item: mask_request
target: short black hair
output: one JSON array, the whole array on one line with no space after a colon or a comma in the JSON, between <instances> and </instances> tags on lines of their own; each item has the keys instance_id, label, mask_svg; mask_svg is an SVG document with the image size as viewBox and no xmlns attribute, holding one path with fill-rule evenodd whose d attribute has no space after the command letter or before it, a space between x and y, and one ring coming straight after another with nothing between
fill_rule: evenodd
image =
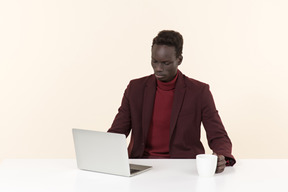
<instances>
[{"instance_id":1,"label":"short black hair","mask_svg":"<svg viewBox=\"0 0 288 192\"><path fill-rule=\"evenodd\" d=\"M180 56L182 56L183 44L183 39L182 35L178 32L171 30L163 30L158 33L158 34L153 40L152 44L152 48L155 44L160 45L164 45L171 46L175 47L176 55L177 59Z\"/></svg>"}]
</instances>

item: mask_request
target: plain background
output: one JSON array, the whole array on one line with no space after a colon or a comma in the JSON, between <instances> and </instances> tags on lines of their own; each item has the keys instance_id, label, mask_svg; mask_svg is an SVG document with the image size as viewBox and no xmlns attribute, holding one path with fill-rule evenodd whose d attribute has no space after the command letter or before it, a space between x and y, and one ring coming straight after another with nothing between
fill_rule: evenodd
<instances>
[{"instance_id":1,"label":"plain background","mask_svg":"<svg viewBox=\"0 0 288 192\"><path fill-rule=\"evenodd\" d=\"M103 1L83 0L6 0L0 0L0 159L9 158L74 158L74 149L71 128L78 128L105 131L109 128L116 114L126 87L130 80L151 74L150 56L152 39L163 29L172 29L180 32L184 38L183 62L179 69L188 76L209 84L222 120L233 143L233 153L236 158L288 158L287 146L288 126L287 118L288 110L288 61L287 57L288 49L288 1L284 0L204 0L107 0ZM205 131L202 139L206 146Z\"/></svg>"}]
</instances>

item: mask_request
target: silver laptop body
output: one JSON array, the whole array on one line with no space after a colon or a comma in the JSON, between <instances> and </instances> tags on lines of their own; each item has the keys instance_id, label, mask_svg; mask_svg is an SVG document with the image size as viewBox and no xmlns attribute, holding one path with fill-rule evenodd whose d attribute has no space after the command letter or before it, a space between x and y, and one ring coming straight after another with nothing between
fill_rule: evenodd
<instances>
[{"instance_id":1,"label":"silver laptop body","mask_svg":"<svg viewBox=\"0 0 288 192\"><path fill-rule=\"evenodd\" d=\"M127 147L126 138L124 134L111 133L79 129L72 129L77 163L78 168L82 170L93 171L117 175L126 176L133 176L148 170L152 168L151 166L129 164L128 152Z\"/></svg>"}]
</instances>

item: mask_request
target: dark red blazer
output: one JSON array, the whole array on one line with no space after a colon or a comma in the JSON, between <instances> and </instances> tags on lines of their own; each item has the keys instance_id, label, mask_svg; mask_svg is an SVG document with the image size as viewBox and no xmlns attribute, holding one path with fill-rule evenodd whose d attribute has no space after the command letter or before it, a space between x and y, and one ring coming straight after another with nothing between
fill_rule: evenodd
<instances>
[{"instance_id":1,"label":"dark red blazer","mask_svg":"<svg viewBox=\"0 0 288 192\"><path fill-rule=\"evenodd\" d=\"M235 164L235 160L231 153L232 145L230 140L226 132L216 109L212 95L209 89L209 85L187 77L179 71L179 75L176 84L172 109L170 128L170 158L195 158L197 154L201 154L205 153L204 148L200 140L200 127L202 122L206 131L207 138L209 146L215 153L223 155L228 159L233 161L229 163ZM156 79L154 75L150 75L139 79L132 80L125 91L121 105L111 127L108 131L110 132L126 134L127 137L132 129L131 140L128 149L130 158L141 158L143 156L151 121L156 90Z\"/></svg>"}]
</instances>

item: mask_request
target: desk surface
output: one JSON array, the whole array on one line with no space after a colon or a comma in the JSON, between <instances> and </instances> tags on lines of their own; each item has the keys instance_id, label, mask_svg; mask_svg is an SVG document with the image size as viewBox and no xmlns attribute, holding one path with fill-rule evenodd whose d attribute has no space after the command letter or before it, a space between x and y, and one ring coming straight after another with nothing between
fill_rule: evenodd
<instances>
[{"instance_id":1,"label":"desk surface","mask_svg":"<svg viewBox=\"0 0 288 192\"><path fill-rule=\"evenodd\" d=\"M196 169L195 160L191 159L187 160L181 159L161 159L157 160L145 159L133 159L130 163L149 165L153 166L152 170L130 178L78 170L74 159L6 159L0 165L0 191L7 192L27 192L42 191L64 192L68 191L81 192L97 191L138 192L164 191L197 192L199 191L204 192L208 191L211 192L217 191L221 192L256 191L266 192L277 191L288 191L288 159L275 159L271 160L265 159L252 159L238 160L234 167L226 167L225 171L210 178L202 178L197 175Z\"/></svg>"}]
</instances>

